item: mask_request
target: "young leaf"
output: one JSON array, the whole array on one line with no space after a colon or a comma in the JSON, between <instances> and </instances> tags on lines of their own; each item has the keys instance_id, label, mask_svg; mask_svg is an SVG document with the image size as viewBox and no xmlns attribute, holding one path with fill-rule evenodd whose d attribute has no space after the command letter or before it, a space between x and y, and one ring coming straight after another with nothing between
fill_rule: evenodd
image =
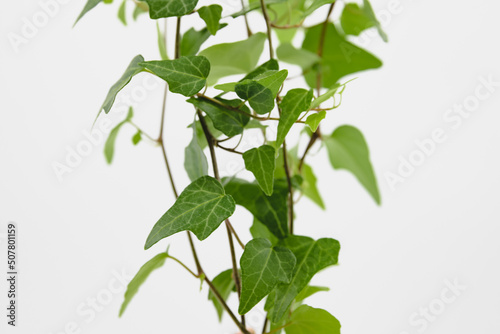
<instances>
[{"instance_id":1,"label":"young leaf","mask_svg":"<svg viewBox=\"0 0 500 334\"><path fill-rule=\"evenodd\" d=\"M297 49L290 43L282 43L276 50L278 58L282 61L287 63L296 65L300 66L303 70L307 70L311 68L315 64L316 64L320 61L320 57L316 53L303 49Z\"/></svg>"},{"instance_id":2,"label":"young leaf","mask_svg":"<svg viewBox=\"0 0 500 334\"><path fill-rule=\"evenodd\" d=\"M243 102L237 99L231 100L227 100L220 98L214 99L221 103L218 103L201 97L196 98L191 98L186 101L193 104L197 108L205 112L210 117L213 122L214 127L224 133L226 136L231 137L242 133L244 127L249 121L249 116L244 115L234 110L239 108L243 112L250 114L250 110L244 105L240 106Z\"/></svg>"},{"instance_id":3,"label":"young leaf","mask_svg":"<svg viewBox=\"0 0 500 334\"><path fill-rule=\"evenodd\" d=\"M213 279L212 283L220 294L225 302L231 293L235 288L235 282L233 278L233 272L232 268L222 272ZM213 293L212 290L209 290L208 299L212 301L218 315L219 321L221 321L224 310L223 306L222 306L217 298Z\"/></svg>"},{"instance_id":4,"label":"young leaf","mask_svg":"<svg viewBox=\"0 0 500 334\"><path fill-rule=\"evenodd\" d=\"M168 256L168 252L158 254L146 263L140 268L138 272L130 282L127 287L125 294L125 298L122 304L120 309L119 316L121 317L125 311L128 305L132 299L138 291L140 287L154 270L162 267L164 263Z\"/></svg>"},{"instance_id":5,"label":"young leaf","mask_svg":"<svg viewBox=\"0 0 500 334\"><path fill-rule=\"evenodd\" d=\"M289 284L279 284L274 291L274 300L270 301L271 308L269 312L269 319L274 322L279 322L288 311L293 301L316 273L321 270L338 262L338 257L340 246L339 241L328 238L323 238L316 241L311 238L302 236L291 235L287 238L279 242L278 245L290 249L294 254L297 260L292 279Z\"/></svg>"},{"instance_id":6,"label":"young leaf","mask_svg":"<svg viewBox=\"0 0 500 334\"><path fill-rule=\"evenodd\" d=\"M304 163L302 167L302 171L303 181L301 187L302 193L316 204L322 209L325 210L325 205L317 187L317 179L314 173L312 167Z\"/></svg>"},{"instance_id":7,"label":"young leaf","mask_svg":"<svg viewBox=\"0 0 500 334\"><path fill-rule=\"evenodd\" d=\"M132 136L132 141L133 145L137 145L142 139L142 134L140 130L139 129L133 137Z\"/></svg>"},{"instance_id":8,"label":"young leaf","mask_svg":"<svg viewBox=\"0 0 500 334\"><path fill-rule=\"evenodd\" d=\"M185 150L185 156L184 167L191 181L194 181L199 178L208 174L208 164L207 159L200 146L197 139L196 130L193 125L193 136L191 141Z\"/></svg>"},{"instance_id":9,"label":"young leaf","mask_svg":"<svg viewBox=\"0 0 500 334\"><path fill-rule=\"evenodd\" d=\"M104 1L102 0L88 0L86 4L81 12L77 18L74 24L74 27L78 22L84 15L95 7L100 3Z\"/></svg>"},{"instance_id":10,"label":"young leaf","mask_svg":"<svg viewBox=\"0 0 500 334\"><path fill-rule=\"evenodd\" d=\"M295 302L298 303L319 292L328 291L330 291L330 288L326 287L319 286L315 286L307 285L297 296L295 299Z\"/></svg>"},{"instance_id":11,"label":"young leaf","mask_svg":"<svg viewBox=\"0 0 500 334\"><path fill-rule=\"evenodd\" d=\"M148 3L150 10L150 18L155 19L177 16L178 17L183 16L193 11L197 4L199 0L144 0Z\"/></svg>"},{"instance_id":12,"label":"young leaf","mask_svg":"<svg viewBox=\"0 0 500 334\"><path fill-rule=\"evenodd\" d=\"M226 43L214 45L200 52L199 55L204 56L210 61L211 67L211 71L208 80L208 84L211 85L215 84L221 78L231 75L248 73L254 69L263 50L266 39L266 34L262 33L256 33L247 39L242 41L231 43Z\"/></svg>"},{"instance_id":13,"label":"young leaf","mask_svg":"<svg viewBox=\"0 0 500 334\"><path fill-rule=\"evenodd\" d=\"M165 41L165 37L160 28L158 21L156 22L157 34L157 39L158 47L161 59L164 60L168 60L169 58L167 53L167 49Z\"/></svg>"},{"instance_id":14,"label":"young leaf","mask_svg":"<svg viewBox=\"0 0 500 334\"><path fill-rule=\"evenodd\" d=\"M281 111L282 111L278 125L278 129L276 143L276 147L280 147L289 131L293 125L298 119L301 113L308 110L312 100L313 96L312 90L308 90L297 88L298 89L293 89L287 92L280 105Z\"/></svg>"},{"instance_id":15,"label":"young leaf","mask_svg":"<svg viewBox=\"0 0 500 334\"><path fill-rule=\"evenodd\" d=\"M276 151L272 146L264 145L257 148L250 149L243 154L246 169L252 172L254 175L261 188L267 196L271 196L273 192L275 164L275 159Z\"/></svg>"},{"instance_id":16,"label":"young leaf","mask_svg":"<svg viewBox=\"0 0 500 334\"><path fill-rule=\"evenodd\" d=\"M340 334L341 324L335 317L325 310L311 307L307 305L302 305L291 313L289 324L285 328L286 334L308 334L312 333L317 334Z\"/></svg>"},{"instance_id":17,"label":"young leaf","mask_svg":"<svg viewBox=\"0 0 500 334\"><path fill-rule=\"evenodd\" d=\"M250 105L257 114L265 114L270 112L274 107L274 97L272 91L268 88L257 82L252 80L244 80L243 82L239 83L235 86L235 91L238 96L244 100L248 101Z\"/></svg>"},{"instance_id":18,"label":"young leaf","mask_svg":"<svg viewBox=\"0 0 500 334\"><path fill-rule=\"evenodd\" d=\"M270 59L256 68L245 76L240 82L245 80L248 79L253 79L262 74L269 71L278 71L279 69L279 65L276 59Z\"/></svg>"},{"instance_id":19,"label":"young leaf","mask_svg":"<svg viewBox=\"0 0 500 334\"><path fill-rule=\"evenodd\" d=\"M362 8L356 3L350 3L346 4L344 8L342 13L340 22L343 30L345 34L358 36L361 32L372 27L376 27L381 38L386 42L388 41L387 35L386 35L377 19L375 14L369 1L368 0L364 0Z\"/></svg>"},{"instance_id":20,"label":"young leaf","mask_svg":"<svg viewBox=\"0 0 500 334\"><path fill-rule=\"evenodd\" d=\"M119 8L118 13L118 17L121 22L126 26L127 25L126 12L126 4L127 0L123 0Z\"/></svg>"},{"instance_id":21,"label":"young leaf","mask_svg":"<svg viewBox=\"0 0 500 334\"><path fill-rule=\"evenodd\" d=\"M132 77L144 70L144 68L141 64L145 59L140 55L137 56L133 58L133 59L122 76L110 89L103 104L100 109L99 114L103 109L105 113L109 112L115 100L118 93L131 81Z\"/></svg>"},{"instance_id":22,"label":"young leaf","mask_svg":"<svg viewBox=\"0 0 500 334\"><path fill-rule=\"evenodd\" d=\"M252 226L250 227L250 231L253 238L264 238L270 241L272 245L274 245L280 240L274 236L265 225L255 218L254 218Z\"/></svg>"},{"instance_id":23,"label":"young leaf","mask_svg":"<svg viewBox=\"0 0 500 334\"><path fill-rule=\"evenodd\" d=\"M271 70L259 75L253 79L258 83L271 90L273 96L275 99L282 85L288 74L288 70L274 71L276 70Z\"/></svg>"},{"instance_id":24,"label":"young leaf","mask_svg":"<svg viewBox=\"0 0 500 334\"><path fill-rule=\"evenodd\" d=\"M238 310L239 314L245 314L249 311L261 300L273 290L277 283L289 283L296 260L294 255L289 249L281 247L273 247L269 240L261 238L251 240L246 245L240 261L242 283L240 304Z\"/></svg>"},{"instance_id":25,"label":"young leaf","mask_svg":"<svg viewBox=\"0 0 500 334\"><path fill-rule=\"evenodd\" d=\"M207 26L208 31L213 35L215 35L219 28L219 22L221 18L222 10L222 6L213 4L215 5L206 6L199 8L197 11L200 17L200 18L204 20Z\"/></svg>"},{"instance_id":26,"label":"young leaf","mask_svg":"<svg viewBox=\"0 0 500 334\"><path fill-rule=\"evenodd\" d=\"M152 61L144 62L140 64L153 73L168 82L169 90L174 93L178 93L188 97L197 93L205 86L210 70L210 64L206 57L199 56L186 56L174 60Z\"/></svg>"},{"instance_id":27,"label":"young leaf","mask_svg":"<svg viewBox=\"0 0 500 334\"><path fill-rule=\"evenodd\" d=\"M275 180L274 190L272 196L266 196L257 183L250 183L244 180L233 178L228 181L225 185L226 192L232 196L237 204L244 207L253 214L255 218L265 225L277 238L284 239L288 234L288 222L287 209L288 189L285 181L281 180Z\"/></svg>"},{"instance_id":28,"label":"young leaf","mask_svg":"<svg viewBox=\"0 0 500 334\"><path fill-rule=\"evenodd\" d=\"M324 141L326 145L330 162L335 169L345 169L349 171L354 175L370 194L376 203L380 205L381 201L376 178L369 157L369 150L363 135L358 129L352 126L345 125L339 127L328 137L324 137Z\"/></svg>"},{"instance_id":29,"label":"young leaf","mask_svg":"<svg viewBox=\"0 0 500 334\"><path fill-rule=\"evenodd\" d=\"M195 234L199 240L204 240L226 219L232 215L235 209L235 203L232 197L226 194L220 182L209 176L203 176L193 182L184 189L174 204L159 220L155 225L149 235L144 248L148 249L160 240L181 231L189 230Z\"/></svg>"},{"instance_id":30,"label":"young leaf","mask_svg":"<svg viewBox=\"0 0 500 334\"><path fill-rule=\"evenodd\" d=\"M324 102L328 100L335 95L341 86L340 84L335 84L335 85L331 87L324 93L313 100L310 107L312 109L320 107L320 105Z\"/></svg>"},{"instance_id":31,"label":"young leaf","mask_svg":"<svg viewBox=\"0 0 500 334\"><path fill-rule=\"evenodd\" d=\"M117 124L111 131L105 143L104 148L104 153L106 160L108 164L111 164L114 156L114 149L117 136L122 126L130 120L132 119L133 115L133 110L130 106L128 114L125 120Z\"/></svg>"},{"instance_id":32,"label":"young leaf","mask_svg":"<svg viewBox=\"0 0 500 334\"><path fill-rule=\"evenodd\" d=\"M202 45L211 35L206 27L198 31L192 28L186 31L182 37L180 45L180 55L185 56L196 55ZM223 28L228 25L225 23L219 25L218 30Z\"/></svg>"},{"instance_id":33,"label":"young leaf","mask_svg":"<svg viewBox=\"0 0 500 334\"><path fill-rule=\"evenodd\" d=\"M383 64L380 60L371 54L349 42L342 36L338 32L333 23L329 23L326 30L324 44L323 54L319 68L321 72L321 87L329 88L336 84L341 78L347 75L361 71L371 69L378 68ZM303 42L302 48L312 52L317 52L321 38L323 27L323 23L307 29L305 38ZM308 72L305 76L307 82L310 87L316 88L317 84L317 68Z\"/></svg>"},{"instance_id":34,"label":"young leaf","mask_svg":"<svg viewBox=\"0 0 500 334\"><path fill-rule=\"evenodd\" d=\"M308 116L305 122L305 124L309 126L312 132L316 132L317 129L320 123L326 116L326 111L322 110L317 113L312 114Z\"/></svg>"}]
</instances>

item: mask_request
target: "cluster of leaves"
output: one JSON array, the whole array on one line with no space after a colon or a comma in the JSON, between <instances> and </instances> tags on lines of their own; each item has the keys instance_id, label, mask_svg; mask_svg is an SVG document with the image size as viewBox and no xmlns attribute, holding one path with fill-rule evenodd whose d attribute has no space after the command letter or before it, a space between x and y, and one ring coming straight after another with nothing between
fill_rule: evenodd
<instances>
[{"instance_id":1,"label":"cluster of leaves","mask_svg":"<svg viewBox=\"0 0 500 334\"><path fill-rule=\"evenodd\" d=\"M181 16L197 14L207 25L201 30L190 29L176 35L176 57L169 59L162 31L157 24L161 60L146 61L140 54L132 60L122 76L111 88L99 112L109 113L118 93L139 73L146 72L165 80L171 92L185 96L197 119L191 125L193 136L185 151L185 168L191 182L153 227L145 243L145 249L174 234L183 231L194 234L200 241L206 239L225 221L228 228L231 247L233 235L237 236L229 221L237 205L249 211L255 219L250 230L253 239L246 243L238 265L209 280L205 275L193 249L198 268L197 274L167 252L159 253L143 266L129 284L121 310L121 315L146 278L170 257L210 286L209 299L213 301L220 319L226 310L243 332L248 333L243 325L231 312L224 301L235 291L239 294L239 314L244 315L264 299L271 333L284 331L288 334L317 333L340 333L340 322L326 311L301 304L308 296L328 288L309 285L314 275L324 268L337 264L340 247L338 240L328 238L314 239L293 234L294 204L298 194L306 196L324 210L325 205L317 186L317 178L312 167L306 163L306 154L319 141L326 150L333 168L347 170L354 175L379 205L380 196L364 136L353 126L343 125L326 135L320 132L320 126L330 111L338 107L334 99L341 95L345 87L340 80L356 72L381 67L381 60L347 40L349 35L358 35L367 28L376 28L383 39L387 39L367 0L361 6L356 3L345 3L338 24L331 19L336 0L250 0L240 11L222 19L222 7L215 4L197 8L198 0L135 0L134 19L141 13L147 13L155 20L176 16L179 28ZM233 20L243 17L253 11L260 11L265 18L268 35L261 32L252 34L247 23L248 36L236 42L218 44L202 49L203 43L225 26ZM214 150L218 147L242 155L245 166L255 177L254 182L232 176L220 179ZM219 144L249 131L262 131L262 145L243 152ZM131 109L126 118L113 129L105 145L105 154L109 164L113 159L115 138L123 124L132 124L138 130L132 139L135 145L146 135L132 122L133 114ZM287 150L286 142L289 132L297 122L302 127L309 143L300 157L298 145ZM287 87L288 70L280 68L280 62L298 66L308 88ZM312 13L325 13L326 20L306 28L303 23ZM77 20L92 9L105 0L89 0ZM123 23L127 23L126 1L120 6L118 16ZM266 39L269 43L270 59L260 64ZM277 122L277 131L271 136L265 131L270 122ZM242 75L237 82L220 82L224 77ZM209 176L207 149L210 153L214 176ZM277 37L276 59L271 38L273 32ZM298 30L303 30L304 39L297 44ZM148 138L162 145L161 134L158 140ZM208 87L214 96L205 95Z\"/></svg>"}]
</instances>

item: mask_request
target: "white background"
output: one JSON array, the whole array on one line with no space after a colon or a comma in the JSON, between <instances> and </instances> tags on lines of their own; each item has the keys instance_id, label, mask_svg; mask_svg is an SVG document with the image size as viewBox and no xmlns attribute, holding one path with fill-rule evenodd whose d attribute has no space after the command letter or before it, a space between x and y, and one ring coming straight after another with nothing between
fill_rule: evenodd
<instances>
[{"instance_id":1,"label":"white background","mask_svg":"<svg viewBox=\"0 0 500 334\"><path fill-rule=\"evenodd\" d=\"M309 160L318 172L320 190L329 209L323 212L305 199L297 207L297 232L315 237L326 236L340 240L342 247L339 265L315 276L313 284L330 286L332 291L314 296L307 303L330 310L342 323L344 334L379 334L428 333L445 334L496 333L500 332L499 205L500 161L498 157L500 86L455 128L442 118L453 105L470 101L482 77L500 81L498 34L500 3L492 0L460 1L401 0L398 13L383 18L390 41L387 45L371 33L358 42L385 61L383 69L362 73L346 89L342 107L330 113L324 123L325 134L344 122L359 127L367 137L384 204L378 208L348 172L332 170L323 151ZM172 261L153 274L137 295L121 320L116 316L125 290L113 277L124 270L129 275L168 244L164 241L147 252L143 250L144 241L154 223L174 202L159 149L143 141L137 148L131 145L132 128L124 128L117 141L114 165L108 167L102 154L102 141L60 183L53 170L53 162L64 163L68 150L83 142L107 90L122 73L132 57L140 53L147 59L158 59L155 25L145 17L125 28L116 19L117 4L109 6L99 5L72 30L71 26L85 2L76 0L60 6L56 15L15 51L8 39L8 33L21 34L24 18L29 20L42 10L37 1L4 1L0 16L0 88L1 104L0 137L0 233L4 233L7 221L18 223L20 238L19 324L12 333L236 333L228 317L219 326L212 305L206 301L207 290ZM191 134L186 128L194 115L182 98L171 94L167 113L166 144L179 189L189 184L183 168L183 152ZM442 128L446 137L412 174L392 189L384 177L389 172L397 173L401 155L406 159L419 148L414 141L429 138L436 128ZM196 243L209 278L230 267L225 229L218 229L209 240ZM466 289L424 328L411 323L409 319L422 308L438 305L447 281L457 280ZM162 88L158 85L136 106L136 121L153 135L157 135ZM171 252L193 266L184 233L169 238ZM250 216L240 207L233 222L244 241L249 239ZM220 32L217 42L238 40L243 34L241 22ZM388 0L373 0L376 13L387 13ZM109 303L92 312L87 303L94 297ZM260 331L262 315L255 311L248 318ZM221 154L222 171L226 172L234 158ZM2 278L0 286L1 306L6 304L6 283ZM253 30L263 30L262 18L252 15ZM143 77L138 75L124 95L142 84ZM227 13L237 10L239 1L227 1ZM194 15L183 26L203 23ZM5 333L6 319L2 310L0 329ZM122 115L109 116L116 123ZM5 269L4 254L0 266ZM237 305L233 295L230 305Z\"/></svg>"}]
</instances>

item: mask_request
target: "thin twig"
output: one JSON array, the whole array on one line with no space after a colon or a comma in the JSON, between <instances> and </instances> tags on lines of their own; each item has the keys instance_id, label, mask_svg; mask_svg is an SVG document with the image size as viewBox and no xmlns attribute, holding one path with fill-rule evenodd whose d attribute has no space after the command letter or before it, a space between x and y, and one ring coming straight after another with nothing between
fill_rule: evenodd
<instances>
[{"instance_id":1,"label":"thin twig","mask_svg":"<svg viewBox=\"0 0 500 334\"><path fill-rule=\"evenodd\" d=\"M327 29L330 15L332 14L336 1L330 5L325 21L323 23L321 32L320 37L318 49L317 53L320 59L322 58ZM322 82L321 77L321 64L317 70L316 85L318 97L320 94Z\"/></svg>"},{"instance_id":2,"label":"thin twig","mask_svg":"<svg viewBox=\"0 0 500 334\"><path fill-rule=\"evenodd\" d=\"M128 123L132 125L135 128L142 134L147 138L152 141L156 143L157 141L157 140L153 138L153 137L149 135L144 131L136 124L130 120L128 120Z\"/></svg>"},{"instance_id":3,"label":"thin twig","mask_svg":"<svg viewBox=\"0 0 500 334\"><path fill-rule=\"evenodd\" d=\"M274 57L274 52L273 48L272 39L271 25L267 11L266 5L265 4L265 0L260 0L261 8L265 21L267 29L267 33L269 46L270 58L273 59Z\"/></svg>"},{"instance_id":4,"label":"thin twig","mask_svg":"<svg viewBox=\"0 0 500 334\"><path fill-rule=\"evenodd\" d=\"M288 154L286 146L286 140L284 140L283 143L283 154L284 166L288 187L289 196L288 201L288 208L289 224L289 228L290 234L293 234L294 230L294 212L293 189L292 184L287 156Z\"/></svg>"},{"instance_id":5,"label":"thin twig","mask_svg":"<svg viewBox=\"0 0 500 334\"><path fill-rule=\"evenodd\" d=\"M247 33L247 37L251 37L252 36L252 32L250 28L248 19L245 6L244 0L241 0L242 10L245 13L243 14L246 27Z\"/></svg>"},{"instance_id":6,"label":"thin twig","mask_svg":"<svg viewBox=\"0 0 500 334\"><path fill-rule=\"evenodd\" d=\"M313 134L312 134L307 146L300 160L298 168L300 173L300 171L301 171L307 154L316 141L320 136L319 131L319 125L317 129Z\"/></svg>"},{"instance_id":7,"label":"thin twig","mask_svg":"<svg viewBox=\"0 0 500 334\"><path fill-rule=\"evenodd\" d=\"M200 274L196 274L183 263L183 262L176 258L170 255L168 255L168 259L169 258L173 260L179 264L185 269L192 275L196 278L199 278L200 276Z\"/></svg>"}]
</instances>

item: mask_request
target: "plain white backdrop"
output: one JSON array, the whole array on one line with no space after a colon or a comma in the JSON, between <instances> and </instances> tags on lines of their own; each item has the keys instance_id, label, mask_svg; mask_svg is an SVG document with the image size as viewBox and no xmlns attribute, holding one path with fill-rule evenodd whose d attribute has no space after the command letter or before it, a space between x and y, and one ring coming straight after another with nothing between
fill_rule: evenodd
<instances>
[{"instance_id":1,"label":"plain white backdrop","mask_svg":"<svg viewBox=\"0 0 500 334\"><path fill-rule=\"evenodd\" d=\"M348 172L332 170L323 151L308 160L316 169L327 210L323 212L305 199L297 206L297 232L315 237L326 236L338 239L342 245L339 264L315 276L313 284L330 286L332 291L311 297L309 304L327 309L341 321L343 334L440 334L499 333L500 329L500 256L499 169L500 48L498 41L500 2L489 0L459 1L400 0L394 9L387 0L372 0L376 12L380 14L390 40L387 45L371 33L354 40L385 61L381 70L360 73L345 91L342 107L328 115L323 132L329 132L342 123L356 125L366 135L384 203L378 208ZM1 98L0 143L0 268L5 268L5 226L11 220L19 225L19 327L9 328L2 310L1 333L125 333L235 333L234 326L226 316L220 325L204 288L172 261L153 274L134 299L122 319L117 318L126 283L143 263L166 247L166 241L145 252L143 243L155 221L174 203L159 149L143 141L136 147L131 145L132 128L124 128L118 139L114 164L108 167L102 154L103 142L90 146L91 152L59 180L53 169L54 162L64 163L69 151L81 145L109 88L122 73L134 55L141 54L147 59L158 59L155 26L145 15L125 28L116 18L118 4L97 6L72 30L72 25L85 1L67 1L17 48L8 40L15 34L22 35L23 26L43 9L37 0L4 2L0 15L0 94ZM181 96L169 95L165 142L179 189L189 184L183 168L183 152L191 134L187 127L194 115ZM121 95L131 96L136 108L136 122L156 137L163 89L160 85L141 91L146 76L139 75ZM225 232L221 228L207 241L196 243L204 266L210 278L231 266ZM184 233L169 238L172 254L193 265ZM233 221L242 238L249 240L250 216L240 207ZM241 22L220 32L218 41L234 41L244 36ZM438 130L443 140L426 156L416 142L426 142ZM223 173L242 165L240 161L221 153L220 157ZM263 315L252 311L248 323L260 330ZM403 172L404 176L394 187L386 180L387 174ZM0 279L0 305L6 305L6 281ZM238 10L238 1L225 1L226 14ZM416 161L417 167L401 170L401 159ZM203 25L195 16L185 20L184 27ZM263 30L262 19L254 14L251 27ZM122 116L112 112L108 118L116 123ZM452 108L465 103L462 116ZM237 305L233 295L229 305ZM495 82L485 87L484 80Z\"/></svg>"}]
</instances>

